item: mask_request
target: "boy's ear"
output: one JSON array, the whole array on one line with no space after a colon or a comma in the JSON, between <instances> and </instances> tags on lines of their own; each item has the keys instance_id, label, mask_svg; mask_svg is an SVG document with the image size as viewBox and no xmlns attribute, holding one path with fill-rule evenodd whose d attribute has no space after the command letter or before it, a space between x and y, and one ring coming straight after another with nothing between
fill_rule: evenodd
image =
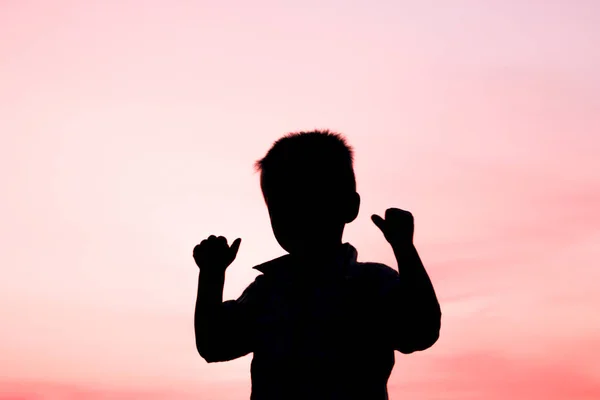
<instances>
[{"instance_id":1,"label":"boy's ear","mask_svg":"<svg viewBox=\"0 0 600 400\"><path fill-rule=\"evenodd\" d=\"M350 223L356 219L358 215L360 207L360 196L357 192L353 192L350 196L348 200L346 210L345 209L344 221L346 224Z\"/></svg>"}]
</instances>

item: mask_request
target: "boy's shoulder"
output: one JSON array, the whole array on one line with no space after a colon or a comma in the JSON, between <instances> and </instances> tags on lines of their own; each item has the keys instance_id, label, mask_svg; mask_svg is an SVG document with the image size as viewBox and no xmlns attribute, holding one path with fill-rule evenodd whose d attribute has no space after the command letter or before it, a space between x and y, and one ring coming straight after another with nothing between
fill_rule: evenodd
<instances>
[{"instance_id":1,"label":"boy's shoulder","mask_svg":"<svg viewBox=\"0 0 600 400\"><path fill-rule=\"evenodd\" d=\"M383 263L366 261L361 262L357 262L349 265L348 268L349 273L354 277L370 277L384 279L394 279L398 277L398 272L394 269L387 265Z\"/></svg>"}]
</instances>

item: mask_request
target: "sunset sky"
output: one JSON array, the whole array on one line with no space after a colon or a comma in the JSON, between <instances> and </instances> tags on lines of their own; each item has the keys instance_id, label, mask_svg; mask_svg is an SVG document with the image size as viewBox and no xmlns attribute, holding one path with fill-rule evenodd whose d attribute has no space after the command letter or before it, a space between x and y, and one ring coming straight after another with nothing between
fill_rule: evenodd
<instances>
[{"instance_id":1,"label":"sunset sky","mask_svg":"<svg viewBox=\"0 0 600 400\"><path fill-rule=\"evenodd\" d=\"M0 0L0 329L0 399L186 399L228 400L249 399L251 355L228 363L208 364L195 352L193 318L198 271L192 257L193 246L211 234L243 239L239 254L226 276L225 298L236 298L258 273L251 266L284 254L273 236L253 165L282 134L325 127L344 134L356 152L356 174L362 205L358 219L347 227L344 238L358 249L359 261L379 261L396 268L391 249L368 216L396 206L415 215L415 242L436 289L443 311L441 338L430 350L410 355L399 354L388 386L391 400L588 400L600 398L600 24L600 1L439 0L165 1L36 1Z\"/></svg>"}]
</instances>

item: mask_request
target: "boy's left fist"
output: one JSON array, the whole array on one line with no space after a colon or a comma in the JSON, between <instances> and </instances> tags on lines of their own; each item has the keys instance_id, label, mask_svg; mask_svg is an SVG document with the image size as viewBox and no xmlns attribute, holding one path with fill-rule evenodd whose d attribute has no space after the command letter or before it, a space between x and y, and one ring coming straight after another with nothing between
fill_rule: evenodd
<instances>
[{"instance_id":1,"label":"boy's left fist","mask_svg":"<svg viewBox=\"0 0 600 400\"><path fill-rule=\"evenodd\" d=\"M382 232L389 243L393 245L413 245L414 225L414 219L411 212L395 208L390 208L386 210L385 219L384 219L374 213L371 218L374 223Z\"/></svg>"},{"instance_id":2,"label":"boy's left fist","mask_svg":"<svg viewBox=\"0 0 600 400\"><path fill-rule=\"evenodd\" d=\"M221 236L217 237L212 234L209 238L204 240L194 248L193 253L194 260L201 271L205 271L207 273L223 273L226 269L235 259L241 243L241 238L236 239L229 247L226 237Z\"/></svg>"}]
</instances>

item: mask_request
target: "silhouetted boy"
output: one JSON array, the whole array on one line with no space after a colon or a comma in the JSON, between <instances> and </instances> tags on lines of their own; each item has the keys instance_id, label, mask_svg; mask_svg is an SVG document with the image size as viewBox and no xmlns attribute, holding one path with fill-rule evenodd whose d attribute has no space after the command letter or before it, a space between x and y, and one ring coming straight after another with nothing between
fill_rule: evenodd
<instances>
[{"instance_id":1,"label":"silhouetted boy","mask_svg":"<svg viewBox=\"0 0 600 400\"><path fill-rule=\"evenodd\" d=\"M229 246L225 237L210 236L194 248L194 257L200 271L195 318L196 344L200 354L208 363L232 360L253 353L251 369L252 387L251 400L322 399L341 399L387 400L387 382L394 364L394 349L406 354L429 348L438 340L441 312L434 290L413 243L413 217L409 212L393 208L387 210L384 219L374 214L371 218L391 245L398 263L398 272L381 263L358 262L355 247L342 241L343 227L357 217L360 203L353 170L353 150L340 135L325 130L289 134L275 142L264 158L255 164L261 174L261 187L275 237L287 254L254 267L261 273L237 300L222 301L225 271L235 258L241 242L238 238Z\"/></svg>"}]
</instances>

